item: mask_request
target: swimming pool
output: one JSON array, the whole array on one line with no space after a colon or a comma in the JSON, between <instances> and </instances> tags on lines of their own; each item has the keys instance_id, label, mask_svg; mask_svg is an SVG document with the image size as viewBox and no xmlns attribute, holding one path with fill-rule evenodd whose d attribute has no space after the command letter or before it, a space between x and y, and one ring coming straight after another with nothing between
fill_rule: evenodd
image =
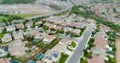
<instances>
[{"instance_id":1,"label":"swimming pool","mask_svg":"<svg viewBox=\"0 0 120 63\"><path fill-rule=\"evenodd\" d=\"M35 61L31 60L27 63L35 63Z\"/></svg>"},{"instance_id":2,"label":"swimming pool","mask_svg":"<svg viewBox=\"0 0 120 63\"><path fill-rule=\"evenodd\" d=\"M38 60L42 58L44 55L45 54L40 53L37 57Z\"/></svg>"}]
</instances>

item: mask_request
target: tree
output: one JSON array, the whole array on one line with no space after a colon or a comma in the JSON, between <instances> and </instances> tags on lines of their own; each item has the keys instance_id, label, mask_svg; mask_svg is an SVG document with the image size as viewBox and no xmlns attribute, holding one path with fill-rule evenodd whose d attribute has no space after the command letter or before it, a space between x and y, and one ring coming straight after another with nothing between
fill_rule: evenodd
<instances>
[{"instance_id":1,"label":"tree","mask_svg":"<svg viewBox=\"0 0 120 63\"><path fill-rule=\"evenodd\" d=\"M108 57L108 61L106 62L112 63L116 63L116 62L115 58L111 58L110 56L106 56Z\"/></svg>"},{"instance_id":2,"label":"tree","mask_svg":"<svg viewBox=\"0 0 120 63\"><path fill-rule=\"evenodd\" d=\"M57 33L59 33L63 34L64 32L64 30L57 30Z\"/></svg>"},{"instance_id":3,"label":"tree","mask_svg":"<svg viewBox=\"0 0 120 63\"><path fill-rule=\"evenodd\" d=\"M50 28L46 26L43 27L44 30L48 30Z\"/></svg>"},{"instance_id":4,"label":"tree","mask_svg":"<svg viewBox=\"0 0 120 63\"><path fill-rule=\"evenodd\" d=\"M109 27L115 31L120 32L120 28L119 30L120 26L119 24L115 24L115 23L105 20L105 19L94 14L90 14L85 11L80 11L78 6L74 6L71 11L71 13L75 13L76 15L80 15L86 18L90 18L95 20L97 23L101 23Z\"/></svg>"},{"instance_id":5,"label":"tree","mask_svg":"<svg viewBox=\"0 0 120 63\"><path fill-rule=\"evenodd\" d=\"M81 58L80 61L80 63L88 63L87 59L85 59Z\"/></svg>"},{"instance_id":6,"label":"tree","mask_svg":"<svg viewBox=\"0 0 120 63\"><path fill-rule=\"evenodd\" d=\"M55 31L55 29L54 28L50 28L51 31Z\"/></svg>"}]
</instances>

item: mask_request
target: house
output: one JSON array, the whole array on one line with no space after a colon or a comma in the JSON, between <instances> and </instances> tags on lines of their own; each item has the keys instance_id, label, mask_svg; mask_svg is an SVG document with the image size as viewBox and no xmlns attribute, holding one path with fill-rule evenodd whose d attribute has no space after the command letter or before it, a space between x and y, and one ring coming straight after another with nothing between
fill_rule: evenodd
<instances>
[{"instance_id":1,"label":"house","mask_svg":"<svg viewBox=\"0 0 120 63\"><path fill-rule=\"evenodd\" d=\"M11 63L9 59L5 58L0 58L0 63Z\"/></svg>"},{"instance_id":2,"label":"house","mask_svg":"<svg viewBox=\"0 0 120 63\"><path fill-rule=\"evenodd\" d=\"M35 34L39 34L39 31L37 30L32 30L28 31L29 36L32 36L30 37L37 35Z\"/></svg>"},{"instance_id":3,"label":"house","mask_svg":"<svg viewBox=\"0 0 120 63\"><path fill-rule=\"evenodd\" d=\"M16 40L19 39L24 39L23 33L21 32L13 32L12 34L14 39Z\"/></svg>"},{"instance_id":4,"label":"house","mask_svg":"<svg viewBox=\"0 0 120 63\"><path fill-rule=\"evenodd\" d=\"M5 27L0 27L0 33L2 33L4 28Z\"/></svg>"},{"instance_id":5,"label":"house","mask_svg":"<svg viewBox=\"0 0 120 63\"><path fill-rule=\"evenodd\" d=\"M51 24L47 22L43 24L46 26L49 26Z\"/></svg>"},{"instance_id":6,"label":"house","mask_svg":"<svg viewBox=\"0 0 120 63\"><path fill-rule=\"evenodd\" d=\"M26 53L25 43L23 42L21 41L23 40L18 39L20 40L16 40L12 42L8 45L8 52L9 52L11 56L17 56L17 57L25 55Z\"/></svg>"},{"instance_id":7,"label":"house","mask_svg":"<svg viewBox=\"0 0 120 63\"><path fill-rule=\"evenodd\" d=\"M67 46L68 45L58 44L52 49L54 49L60 52L66 52L67 48L66 50Z\"/></svg>"},{"instance_id":8,"label":"house","mask_svg":"<svg viewBox=\"0 0 120 63\"><path fill-rule=\"evenodd\" d=\"M99 24L100 26L100 30L103 31L107 32L111 29L110 28L103 24Z\"/></svg>"},{"instance_id":9,"label":"house","mask_svg":"<svg viewBox=\"0 0 120 63\"><path fill-rule=\"evenodd\" d=\"M106 57L106 52L103 48L99 47L93 47L92 49L91 47L92 55L93 56L98 56L98 55L103 58L105 59Z\"/></svg>"},{"instance_id":10,"label":"house","mask_svg":"<svg viewBox=\"0 0 120 63\"><path fill-rule=\"evenodd\" d=\"M63 39L59 41L59 44L64 45L72 44L71 43L72 41L68 39Z\"/></svg>"},{"instance_id":11,"label":"house","mask_svg":"<svg viewBox=\"0 0 120 63\"><path fill-rule=\"evenodd\" d=\"M49 27L50 28L55 28L57 26L55 24L45 23L44 25Z\"/></svg>"},{"instance_id":12,"label":"house","mask_svg":"<svg viewBox=\"0 0 120 63\"><path fill-rule=\"evenodd\" d=\"M80 35L81 30L79 29L74 29L72 30L71 31L71 32L77 35Z\"/></svg>"},{"instance_id":13,"label":"house","mask_svg":"<svg viewBox=\"0 0 120 63\"><path fill-rule=\"evenodd\" d=\"M93 19L89 19L91 18L87 19L87 23L88 22L92 24L96 24L96 21Z\"/></svg>"},{"instance_id":14,"label":"house","mask_svg":"<svg viewBox=\"0 0 120 63\"><path fill-rule=\"evenodd\" d=\"M62 26L55 26L55 28L53 29L58 30L62 30L63 29Z\"/></svg>"},{"instance_id":15,"label":"house","mask_svg":"<svg viewBox=\"0 0 120 63\"><path fill-rule=\"evenodd\" d=\"M43 19L49 22L55 23L56 21L61 20L61 18L56 16L50 16L49 18Z\"/></svg>"},{"instance_id":16,"label":"house","mask_svg":"<svg viewBox=\"0 0 120 63\"><path fill-rule=\"evenodd\" d=\"M38 26L44 23L41 21L39 21L34 23L36 24L34 25Z\"/></svg>"},{"instance_id":17,"label":"house","mask_svg":"<svg viewBox=\"0 0 120 63\"><path fill-rule=\"evenodd\" d=\"M44 35L44 37L43 42L48 44L52 42L56 37L53 35L46 35L48 34Z\"/></svg>"},{"instance_id":18,"label":"house","mask_svg":"<svg viewBox=\"0 0 120 63\"><path fill-rule=\"evenodd\" d=\"M28 22L24 25L29 28L33 26L33 22Z\"/></svg>"},{"instance_id":19,"label":"house","mask_svg":"<svg viewBox=\"0 0 120 63\"><path fill-rule=\"evenodd\" d=\"M7 31L14 31L16 29L15 26L16 25L10 25L5 27Z\"/></svg>"},{"instance_id":20,"label":"house","mask_svg":"<svg viewBox=\"0 0 120 63\"><path fill-rule=\"evenodd\" d=\"M108 38L106 34L104 33L106 32L97 32L94 37L95 41L94 39L94 44L96 47L100 47L104 49L106 49L106 47L108 44Z\"/></svg>"},{"instance_id":21,"label":"house","mask_svg":"<svg viewBox=\"0 0 120 63\"><path fill-rule=\"evenodd\" d=\"M92 58L88 60L88 63L105 63L104 59L98 56L93 56Z\"/></svg>"},{"instance_id":22,"label":"house","mask_svg":"<svg viewBox=\"0 0 120 63\"><path fill-rule=\"evenodd\" d=\"M41 61L36 61L36 63L44 63Z\"/></svg>"},{"instance_id":23,"label":"house","mask_svg":"<svg viewBox=\"0 0 120 63\"><path fill-rule=\"evenodd\" d=\"M21 24L16 24L16 28L19 29L24 29L25 27L23 23L19 23Z\"/></svg>"},{"instance_id":24,"label":"house","mask_svg":"<svg viewBox=\"0 0 120 63\"><path fill-rule=\"evenodd\" d=\"M85 19L83 16L79 16L78 15L77 20L82 21L86 20Z\"/></svg>"},{"instance_id":25,"label":"house","mask_svg":"<svg viewBox=\"0 0 120 63\"><path fill-rule=\"evenodd\" d=\"M84 26L84 24L80 22L67 22L67 24L66 22L67 26L78 28L83 28Z\"/></svg>"},{"instance_id":26,"label":"house","mask_svg":"<svg viewBox=\"0 0 120 63\"><path fill-rule=\"evenodd\" d=\"M74 27L77 28L84 28L85 25L82 23L78 22L74 24Z\"/></svg>"},{"instance_id":27,"label":"house","mask_svg":"<svg viewBox=\"0 0 120 63\"><path fill-rule=\"evenodd\" d=\"M47 53L46 51L45 55L42 60L44 63L53 63L57 62L60 57L60 52L59 52L55 50L51 49L52 50L47 50Z\"/></svg>"},{"instance_id":28,"label":"house","mask_svg":"<svg viewBox=\"0 0 120 63\"><path fill-rule=\"evenodd\" d=\"M38 40L43 39L44 35L44 33L40 33L38 34L37 34L33 37L36 39L40 39Z\"/></svg>"},{"instance_id":29,"label":"house","mask_svg":"<svg viewBox=\"0 0 120 63\"><path fill-rule=\"evenodd\" d=\"M3 34L5 35L1 38L2 42L3 43L12 41L12 37L11 34Z\"/></svg>"},{"instance_id":30,"label":"house","mask_svg":"<svg viewBox=\"0 0 120 63\"><path fill-rule=\"evenodd\" d=\"M61 21L60 25L63 26L67 26L67 22L63 21Z\"/></svg>"},{"instance_id":31,"label":"house","mask_svg":"<svg viewBox=\"0 0 120 63\"><path fill-rule=\"evenodd\" d=\"M68 25L66 26L75 27L75 22L70 22L72 21L68 22L66 24Z\"/></svg>"},{"instance_id":32,"label":"house","mask_svg":"<svg viewBox=\"0 0 120 63\"><path fill-rule=\"evenodd\" d=\"M72 31L72 28L68 27L64 27L63 29L65 32Z\"/></svg>"}]
</instances>

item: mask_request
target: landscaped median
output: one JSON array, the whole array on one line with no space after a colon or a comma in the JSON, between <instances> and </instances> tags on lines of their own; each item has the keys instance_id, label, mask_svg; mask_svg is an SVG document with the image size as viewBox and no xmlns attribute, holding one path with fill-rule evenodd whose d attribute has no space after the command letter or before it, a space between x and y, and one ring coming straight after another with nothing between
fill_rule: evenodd
<instances>
[{"instance_id":1,"label":"landscaped median","mask_svg":"<svg viewBox=\"0 0 120 63\"><path fill-rule=\"evenodd\" d=\"M84 53L82 58L79 60L81 60L80 63L87 63L89 58L93 57L92 56L92 53L90 49L94 46L93 45L94 39L93 38L89 38L91 39L89 40L87 48L83 50ZM92 45L92 46L91 47L91 45Z\"/></svg>"}]
</instances>

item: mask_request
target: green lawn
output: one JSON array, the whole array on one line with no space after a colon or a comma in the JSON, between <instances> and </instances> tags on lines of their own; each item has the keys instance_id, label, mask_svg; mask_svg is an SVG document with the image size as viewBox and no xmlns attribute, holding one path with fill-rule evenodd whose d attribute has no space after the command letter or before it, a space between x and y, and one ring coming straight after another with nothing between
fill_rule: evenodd
<instances>
[{"instance_id":1,"label":"green lawn","mask_svg":"<svg viewBox=\"0 0 120 63\"><path fill-rule=\"evenodd\" d=\"M44 53L49 49L51 49L59 43L59 39L54 40L53 42L46 46L42 52Z\"/></svg>"},{"instance_id":2,"label":"green lawn","mask_svg":"<svg viewBox=\"0 0 120 63\"><path fill-rule=\"evenodd\" d=\"M0 33L0 38L2 38L4 34Z\"/></svg>"},{"instance_id":3,"label":"green lawn","mask_svg":"<svg viewBox=\"0 0 120 63\"><path fill-rule=\"evenodd\" d=\"M14 20L23 19L22 17L15 15L10 15L4 14L0 14L0 22L9 22Z\"/></svg>"},{"instance_id":4,"label":"green lawn","mask_svg":"<svg viewBox=\"0 0 120 63\"><path fill-rule=\"evenodd\" d=\"M39 46L43 48L47 47L49 44L44 44L44 42L41 42L37 44Z\"/></svg>"},{"instance_id":5,"label":"green lawn","mask_svg":"<svg viewBox=\"0 0 120 63\"><path fill-rule=\"evenodd\" d=\"M38 16L43 14L44 13L40 13L38 14L12 14L15 15L20 16L25 18L30 17Z\"/></svg>"},{"instance_id":6,"label":"green lawn","mask_svg":"<svg viewBox=\"0 0 120 63\"><path fill-rule=\"evenodd\" d=\"M69 47L68 45L67 50L68 50L72 52L73 50L69 48Z\"/></svg>"},{"instance_id":7,"label":"green lawn","mask_svg":"<svg viewBox=\"0 0 120 63\"><path fill-rule=\"evenodd\" d=\"M75 48L76 47L76 43L74 41L73 43L72 41L71 46Z\"/></svg>"},{"instance_id":8,"label":"green lawn","mask_svg":"<svg viewBox=\"0 0 120 63\"><path fill-rule=\"evenodd\" d=\"M64 54L66 53L61 53L61 56L58 63L65 63L65 62L69 56L70 55Z\"/></svg>"}]
</instances>

